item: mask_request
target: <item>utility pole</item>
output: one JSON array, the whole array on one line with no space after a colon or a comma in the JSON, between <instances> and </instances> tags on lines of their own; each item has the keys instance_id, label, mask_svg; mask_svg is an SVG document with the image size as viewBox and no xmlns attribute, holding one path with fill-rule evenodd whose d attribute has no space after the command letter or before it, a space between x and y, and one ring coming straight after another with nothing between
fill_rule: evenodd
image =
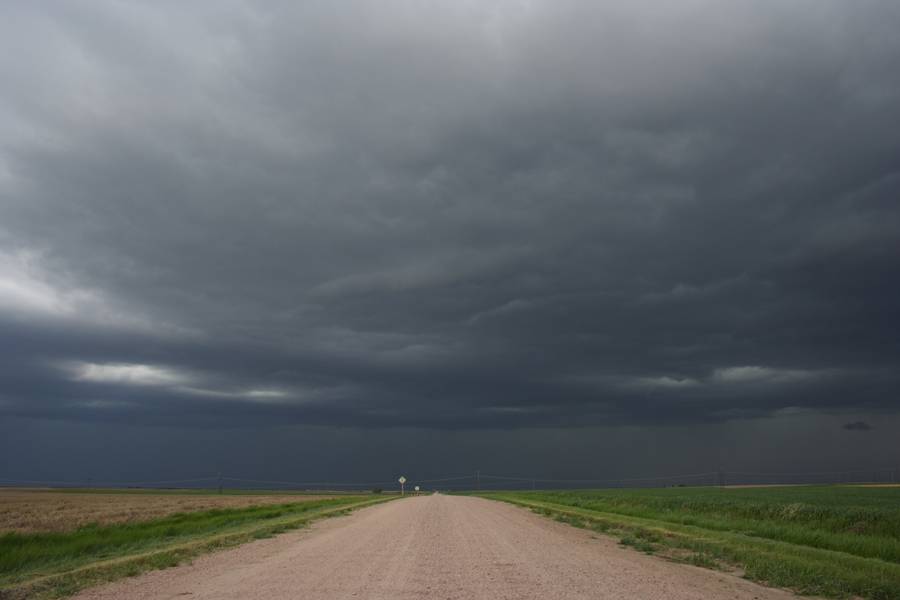
<instances>
[{"instance_id":1,"label":"utility pole","mask_svg":"<svg viewBox=\"0 0 900 600\"><path fill-rule=\"evenodd\" d=\"M480 470L476 470L475 472L476 488L477 491L480 491Z\"/></svg>"},{"instance_id":2,"label":"utility pole","mask_svg":"<svg viewBox=\"0 0 900 600\"><path fill-rule=\"evenodd\" d=\"M221 472L218 472L217 476L218 478L218 493L222 495L223 489L223 481Z\"/></svg>"}]
</instances>

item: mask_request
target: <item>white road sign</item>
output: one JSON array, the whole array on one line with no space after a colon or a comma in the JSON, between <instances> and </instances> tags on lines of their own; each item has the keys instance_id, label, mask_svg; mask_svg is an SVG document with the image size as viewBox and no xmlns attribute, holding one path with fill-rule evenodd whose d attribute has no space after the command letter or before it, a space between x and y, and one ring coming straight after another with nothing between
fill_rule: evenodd
<instances>
[{"instance_id":1,"label":"white road sign","mask_svg":"<svg viewBox=\"0 0 900 600\"><path fill-rule=\"evenodd\" d=\"M407 481L405 477L403 476L401 476L398 480L401 484L405 484L406 480Z\"/></svg>"}]
</instances>

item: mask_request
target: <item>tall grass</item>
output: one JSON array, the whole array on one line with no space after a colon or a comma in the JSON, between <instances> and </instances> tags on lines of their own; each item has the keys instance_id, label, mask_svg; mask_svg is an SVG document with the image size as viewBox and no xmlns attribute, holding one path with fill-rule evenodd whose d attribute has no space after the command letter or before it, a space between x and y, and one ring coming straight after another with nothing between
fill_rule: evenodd
<instances>
[{"instance_id":1,"label":"tall grass","mask_svg":"<svg viewBox=\"0 0 900 600\"><path fill-rule=\"evenodd\" d=\"M624 544L646 551L667 554L697 565L715 564L741 568L750 579L795 589L804 593L841 597L856 596L881 600L900 598L900 488L824 487L744 488L675 488L663 489L521 492L506 492L484 495L521 504L563 521L619 536Z\"/></svg>"},{"instance_id":2,"label":"tall grass","mask_svg":"<svg viewBox=\"0 0 900 600\"><path fill-rule=\"evenodd\" d=\"M249 525L295 516L299 517L323 509L358 503L363 499L358 496L235 509L218 509L176 514L150 521L101 526L89 525L67 533L7 533L0 536L0 584L14 582L38 575L51 573L120 556L135 554L169 546L210 535L238 530Z\"/></svg>"},{"instance_id":3,"label":"tall grass","mask_svg":"<svg viewBox=\"0 0 900 600\"><path fill-rule=\"evenodd\" d=\"M582 492L546 492L539 495L545 501L597 511L641 517L723 531L739 531L751 535L803 545L841 551L860 556L873 557L900 563L900 488L848 488L834 487L735 488L673 488L654 490L617 490Z\"/></svg>"}]
</instances>

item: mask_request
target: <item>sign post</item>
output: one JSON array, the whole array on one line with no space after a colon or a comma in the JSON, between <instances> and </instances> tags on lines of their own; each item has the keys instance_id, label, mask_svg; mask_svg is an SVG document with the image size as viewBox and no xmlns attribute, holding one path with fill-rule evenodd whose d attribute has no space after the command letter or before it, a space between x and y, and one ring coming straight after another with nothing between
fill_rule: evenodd
<instances>
[{"instance_id":1,"label":"sign post","mask_svg":"<svg viewBox=\"0 0 900 600\"><path fill-rule=\"evenodd\" d=\"M415 491L417 496L419 495L420 487L421 486L416 485L414 488Z\"/></svg>"},{"instance_id":2,"label":"sign post","mask_svg":"<svg viewBox=\"0 0 900 600\"><path fill-rule=\"evenodd\" d=\"M401 496L405 494L404 485L407 479L403 476L400 476L398 480L401 485Z\"/></svg>"}]
</instances>

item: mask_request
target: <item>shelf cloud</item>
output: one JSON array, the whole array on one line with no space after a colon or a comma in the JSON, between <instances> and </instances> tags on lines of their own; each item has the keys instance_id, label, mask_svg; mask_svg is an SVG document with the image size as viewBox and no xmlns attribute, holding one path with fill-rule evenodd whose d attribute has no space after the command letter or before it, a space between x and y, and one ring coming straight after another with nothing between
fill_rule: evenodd
<instances>
[{"instance_id":1,"label":"shelf cloud","mask_svg":"<svg viewBox=\"0 0 900 600\"><path fill-rule=\"evenodd\" d=\"M900 277L900 135L900 4L885 0L852 5L839 0L638 3L557 1L425 4L356 0L349 2L54 3L8 2L0 10L0 414L8 419L202 428L310 426L371 431L394 427L443 432L687 426L756 418L779 420L792 410L823 414L897 414L900 409Z\"/></svg>"}]
</instances>

